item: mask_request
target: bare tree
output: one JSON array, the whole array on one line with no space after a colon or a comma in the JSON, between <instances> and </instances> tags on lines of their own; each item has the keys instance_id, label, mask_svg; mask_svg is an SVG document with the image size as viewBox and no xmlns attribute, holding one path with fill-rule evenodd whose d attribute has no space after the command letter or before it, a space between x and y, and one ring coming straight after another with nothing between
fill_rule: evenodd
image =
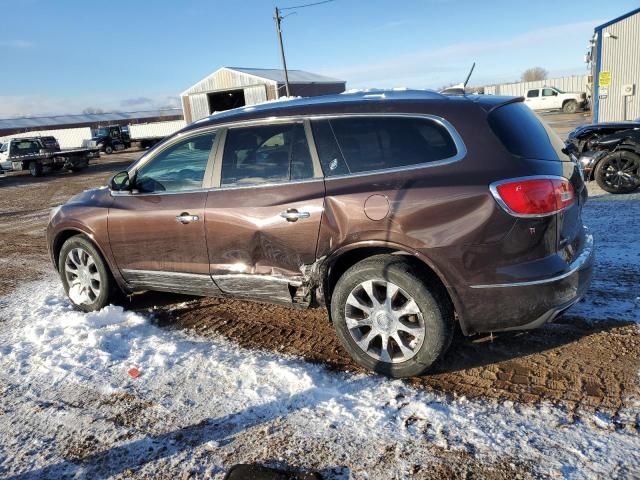
<instances>
[{"instance_id":1,"label":"bare tree","mask_svg":"<svg viewBox=\"0 0 640 480\"><path fill-rule=\"evenodd\" d=\"M85 108L82 113L85 114L99 114L104 113L104 110L103 110L99 108L91 107L87 107L89 108Z\"/></svg>"},{"instance_id":2,"label":"bare tree","mask_svg":"<svg viewBox=\"0 0 640 480\"><path fill-rule=\"evenodd\" d=\"M546 80L548 73L544 68L540 67L534 67L526 70L522 73L521 77L521 81L526 82L531 81Z\"/></svg>"}]
</instances>

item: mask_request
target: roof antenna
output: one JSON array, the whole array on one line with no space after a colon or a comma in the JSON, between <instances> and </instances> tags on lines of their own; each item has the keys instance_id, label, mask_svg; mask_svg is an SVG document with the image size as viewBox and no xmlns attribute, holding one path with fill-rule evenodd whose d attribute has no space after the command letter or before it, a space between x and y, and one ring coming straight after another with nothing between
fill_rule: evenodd
<instances>
[{"instance_id":1,"label":"roof antenna","mask_svg":"<svg viewBox=\"0 0 640 480\"><path fill-rule=\"evenodd\" d=\"M474 70L476 64L474 61L473 63L469 73L466 78L466 79L463 84L463 86L465 89L471 76Z\"/></svg>"},{"instance_id":2,"label":"roof antenna","mask_svg":"<svg viewBox=\"0 0 640 480\"><path fill-rule=\"evenodd\" d=\"M476 64L474 62L464 82L465 83L461 83L451 86L447 87L440 91L441 94L448 95L466 95L466 86L474 70Z\"/></svg>"}]
</instances>

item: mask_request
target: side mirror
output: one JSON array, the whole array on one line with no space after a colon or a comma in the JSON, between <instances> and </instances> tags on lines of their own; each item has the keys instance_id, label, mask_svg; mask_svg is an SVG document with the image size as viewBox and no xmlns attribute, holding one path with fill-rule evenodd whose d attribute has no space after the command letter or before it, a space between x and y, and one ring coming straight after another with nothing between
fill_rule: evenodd
<instances>
[{"instance_id":1,"label":"side mirror","mask_svg":"<svg viewBox=\"0 0 640 480\"><path fill-rule=\"evenodd\" d=\"M109 184L109 189L116 191L128 191L132 190L132 182L127 171L123 171L116 174L110 179Z\"/></svg>"}]
</instances>

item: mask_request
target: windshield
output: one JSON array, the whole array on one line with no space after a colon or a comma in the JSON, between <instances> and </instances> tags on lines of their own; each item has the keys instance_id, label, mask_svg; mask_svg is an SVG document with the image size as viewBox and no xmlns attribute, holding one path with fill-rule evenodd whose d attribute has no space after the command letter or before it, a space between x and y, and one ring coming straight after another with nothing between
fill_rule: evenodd
<instances>
[{"instance_id":1,"label":"windshield","mask_svg":"<svg viewBox=\"0 0 640 480\"><path fill-rule=\"evenodd\" d=\"M562 90L558 88L554 87L552 88L558 92L558 93L562 94L567 93Z\"/></svg>"},{"instance_id":2,"label":"windshield","mask_svg":"<svg viewBox=\"0 0 640 480\"><path fill-rule=\"evenodd\" d=\"M95 132L94 136L109 136L109 129L107 128L102 127L95 130Z\"/></svg>"}]
</instances>

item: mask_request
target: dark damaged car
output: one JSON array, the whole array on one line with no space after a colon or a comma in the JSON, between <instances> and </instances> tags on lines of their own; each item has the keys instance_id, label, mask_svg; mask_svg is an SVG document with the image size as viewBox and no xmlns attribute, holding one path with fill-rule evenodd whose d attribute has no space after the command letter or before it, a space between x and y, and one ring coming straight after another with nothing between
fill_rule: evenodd
<instances>
[{"instance_id":1,"label":"dark damaged car","mask_svg":"<svg viewBox=\"0 0 640 480\"><path fill-rule=\"evenodd\" d=\"M630 193L640 187L640 118L634 122L629 121L621 122L610 122L582 125L570 133L567 139L567 147L577 158L584 171L586 180L595 180L602 189L611 193Z\"/></svg>"},{"instance_id":2,"label":"dark damaged car","mask_svg":"<svg viewBox=\"0 0 640 480\"><path fill-rule=\"evenodd\" d=\"M52 212L47 239L52 259L73 304L86 312L104 307L117 289L130 293L149 290L241 298L300 307L325 307L346 350L363 366L395 377L417 375L429 368L448 349L457 323L464 334L534 328L552 320L583 297L590 283L594 253L593 239L584 226L581 214L587 195L579 170L562 151L564 144L517 98L446 96L431 92L406 91L350 94L289 101L233 110L195 122L147 152L128 169L115 175L108 187L87 191Z\"/></svg>"}]
</instances>

